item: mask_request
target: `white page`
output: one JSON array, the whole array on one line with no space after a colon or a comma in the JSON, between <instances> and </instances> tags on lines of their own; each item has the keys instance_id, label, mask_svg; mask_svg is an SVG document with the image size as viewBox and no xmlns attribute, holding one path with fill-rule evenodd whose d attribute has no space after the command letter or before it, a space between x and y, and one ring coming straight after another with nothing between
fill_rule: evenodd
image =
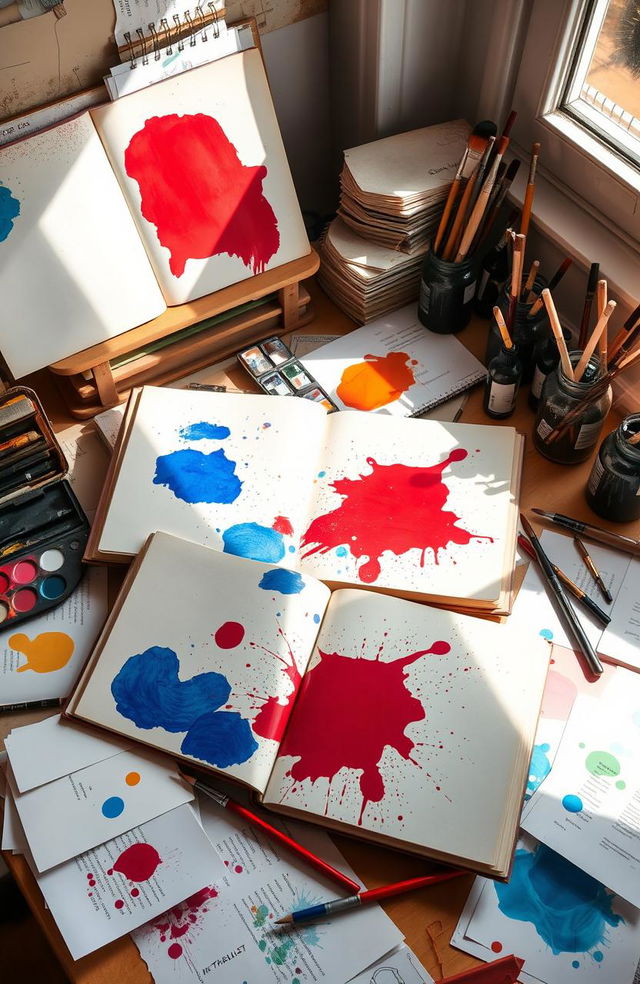
<instances>
[{"instance_id":1,"label":"white page","mask_svg":"<svg viewBox=\"0 0 640 984\"><path fill-rule=\"evenodd\" d=\"M519 978L525 981L541 981L547 984L565 984L569 980L588 984L631 983L640 957L640 912L622 899L610 893L607 888L529 836L523 835L517 846L513 871L507 885L478 877L451 941L454 946L488 961L511 952L525 960L525 970Z\"/></svg>"},{"instance_id":2,"label":"white page","mask_svg":"<svg viewBox=\"0 0 640 984\"><path fill-rule=\"evenodd\" d=\"M107 569L88 568L76 590L58 606L18 626L0 631L0 707L18 703L67 697L72 688L104 623L108 606Z\"/></svg>"},{"instance_id":3,"label":"white page","mask_svg":"<svg viewBox=\"0 0 640 984\"><path fill-rule=\"evenodd\" d=\"M31 725L13 729L4 741L17 788L22 793L118 754L130 747L131 743L124 742L113 736L99 735L76 723L62 719L58 714Z\"/></svg>"},{"instance_id":4,"label":"white page","mask_svg":"<svg viewBox=\"0 0 640 984\"><path fill-rule=\"evenodd\" d=\"M510 618L519 622L525 632L539 633L561 646L572 648L574 641L567 634L563 620L558 613L540 573L536 562L529 560L529 566L512 611ZM608 614L612 613L613 605L606 602L580 556L571 537L549 530L544 530L540 538L542 545L550 560L583 590ZM589 544L589 551L606 584L615 600L619 593L631 561L629 555L601 545ZM569 598L589 639L594 647L598 646L605 627L583 605L567 592Z\"/></svg>"},{"instance_id":5,"label":"white page","mask_svg":"<svg viewBox=\"0 0 640 984\"><path fill-rule=\"evenodd\" d=\"M486 376L486 369L454 336L435 334L427 331L418 319L416 305L412 304L372 322L305 356L302 361L339 409L355 409L399 416L412 416L427 407L436 405L456 393L469 388Z\"/></svg>"},{"instance_id":6,"label":"white page","mask_svg":"<svg viewBox=\"0 0 640 984\"><path fill-rule=\"evenodd\" d=\"M260 52L255 48L216 61L148 87L114 103L96 109L94 118L168 305L184 303L306 255L310 249L270 95Z\"/></svg>"},{"instance_id":7,"label":"white page","mask_svg":"<svg viewBox=\"0 0 640 984\"><path fill-rule=\"evenodd\" d=\"M539 638L526 645L508 627L389 597L347 590L334 593L268 786L265 802L340 821L357 833L364 830L457 856L475 863L492 863L510 795L524 781L530 737L535 730L548 664L548 645Z\"/></svg>"},{"instance_id":8,"label":"white page","mask_svg":"<svg viewBox=\"0 0 640 984\"><path fill-rule=\"evenodd\" d=\"M189 806L184 805L142 825L36 877L38 885L71 954L75 960L122 936L198 891L204 886L222 880L224 868Z\"/></svg>"},{"instance_id":9,"label":"white page","mask_svg":"<svg viewBox=\"0 0 640 984\"><path fill-rule=\"evenodd\" d=\"M214 767L258 789L264 789L301 676L304 672L330 593L320 582L275 567L224 555L162 533L155 535L111 630L99 646L99 656L73 712L86 719L172 753L185 755Z\"/></svg>"},{"instance_id":10,"label":"white page","mask_svg":"<svg viewBox=\"0 0 640 984\"><path fill-rule=\"evenodd\" d=\"M2 839L1 846L3 851L11 851L14 853L24 853L28 848L26 839L14 801L11 789L7 783L4 799Z\"/></svg>"},{"instance_id":11,"label":"white page","mask_svg":"<svg viewBox=\"0 0 640 984\"><path fill-rule=\"evenodd\" d=\"M0 243L0 289L3 299L3 320L0 332L0 349L14 376L20 377L150 320L166 308L120 189L89 116L84 115L0 150L0 184L7 202L3 211L14 216Z\"/></svg>"},{"instance_id":12,"label":"white page","mask_svg":"<svg viewBox=\"0 0 640 984\"><path fill-rule=\"evenodd\" d=\"M640 602L638 592L638 585L640 581L640 558L632 558L623 583L615 600L615 604L611 613L612 621L601 636L597 649L602 655L633 668L640 670Z\"/></svg>"},{"instance_id":13,"label":"white page","mask_svg":"<svg viewBox=\"0 0 640 984\"><path fill-rule=\"evenodd\" d=\"M327 437L320 455L311 524L303 535L300 568L321 579L461 598L495 600L499 595L507 551L512 542L512 509L511 482L516 434L512 428L399 419L353 411L328 417Z\"/></svg>"},{"instance_id":14,"label":"white page","mask_svg":"<svg viewBox=\"0 0 640 984\"><path fill-rule=\"evenodd\" d=\"M597 702L587 697L580 697L576 700L551 772L533 796L529 812L523 821L524 829L635 906L640 906L640 815L637 807L640 797L637 764L640 753L640 685L630 693L626 705L619 700Z\"/></svg>"},{"instance_id":15,"label":"white page","mask_svg":"<svg viewBox=\"0 0 640 984\"><path fill-rule=\"evenodd\" d=\"M230 965L235 975L228 980L281 984L297 977L299 984L323 981L327 984L340 984L402 940L402 935L378 905L374 905L294 932L274 932L273 920L306 902L327 900L341 894L336 886L243 819L214 805L208 798L200 796L202 826L224 864L227 876L223 885L218 885L215 898L205 903L199 896L192 904L177 908L132 935L157 984L188 984L205 979L208 973L226 983L225 971ZM327 834L311 826L275 819L276 826L335 867L354 878L353 873ZM250 935L243 951L238 953L243 941L242 929ZM230 954L227 967L220 962L220 955Z\"/></svg>"},{"instance_id":16,"label":"white page","mask_svg":"<svg viewBox=\"0 0 640 984\"><path fill-rule=\"evenodd\" d=\"M216 549L239 552L245 543L248 556L293 567L297 565L299 539L308 517L309 503L317 470L317 451L320 447L327 420L325 410L309 401L298 400L293 413L289 398L204 392L144 387L100 538L100 550L136 555L150 533L161 530ZM198 437L201 432L221 436Z\"/></svg>"},{"instance_id":17,"label":"white page","mask_svg":"<svg viewBox=\"0 0 640 984\"><path fill-rule=\"evenodd\" d=\"M47 870L193 799L192 788L180 778L176 768L141 752L126 751L22 794L13 789L14 800L35 864L40 872ZM51 817L64 818L64 823L51 823Z\"/></svg>"},{"instance_id":18,"label":"white page","mask_svg":"<svg viewBox=\"0 0 640 984\"><path fill-rule=\"evenodd\" d=\"M434 980L420 962L413 952L405 943L372 964L363 972L350 980L349 984L389 984L401 981L405 984L434 984Z\"/></svg>"}]
</instances>

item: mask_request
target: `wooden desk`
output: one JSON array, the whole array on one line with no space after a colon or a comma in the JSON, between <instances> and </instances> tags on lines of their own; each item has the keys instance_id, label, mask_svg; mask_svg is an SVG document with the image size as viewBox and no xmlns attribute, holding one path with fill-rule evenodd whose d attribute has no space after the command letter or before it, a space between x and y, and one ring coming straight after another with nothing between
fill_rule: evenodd
<instances>
[{"instance_id":1,"label":"wooden desk","mask_svg":"<svg viewBox=\"0 0 640 984\"><path fill-rule=\"evenodd\" d=\"M392 900L384 907L405 935L409 944L434 978L452 975L481 962L450 947L449 940L472 884L473 875ZM568 468L556 465L541 457L534 449L530 438L534 419L524 392L519 395L518 408L513 417L496 425L515 426L526 438L521 504L526 509L532 506L555 510L636 536L640 536L640 522L615 527L595 517L586 504L584 492L592 461ZM72 961L49 912L45 910L39 890L23 858L6 856L8 865L69 978L75 984L148 984L152 980L133 943L127 936L76 962ZM336 835L336 843L363 881L370 887L426 873L430 865L414 858ZM317 287L310 284L316 317L307 330L311 333L337 334L352 329L354 324L333 306ZM38 391L57 428L71 423L48 377L37 374L29 381ZM459 337L478 357L483 358L488 322L477 319ZM41 719L52 712L40 711L0 716L0 733L3 737L14 727ZM461 418L463 422L489 423L482 410L482 390L478 387L471 395ZM249 388L248 377L238 366L227 369L227 375L239 388ZM604 434L618 425L619 419L613 412L605 427Z\"/></svg>"}]
</instances>

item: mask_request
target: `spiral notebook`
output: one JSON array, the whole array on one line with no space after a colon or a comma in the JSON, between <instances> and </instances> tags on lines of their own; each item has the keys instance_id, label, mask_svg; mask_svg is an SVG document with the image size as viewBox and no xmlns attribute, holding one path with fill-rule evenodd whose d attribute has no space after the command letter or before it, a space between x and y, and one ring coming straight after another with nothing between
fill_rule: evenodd
<instances>
[{"instance_id":1,"label":"spiral notebook","mask_svg":"<svg viewBox=\"0 0 640 984\"><path fill-rule=\"evenodd\" d=\"M205 39L209 31L214 31L219 22L224 20L225 11L224 0L211 0L197 4L192 0L113 0L116 13L115 39L121 61L134 61L148 56L158 50L171 45L178 45L184 42L195 44L198 37Z\"/></svg>"},{"instance_id":2,"label":"spiral notebook","mask_svg":"<svg viewBox=\"0 0 640 984\"><path fill-rule=\"evenodd\" d=\"M412 304L367 324L304 356L301 361L339 409L351 409L410 417L419 415L474 386L485 377L486 369L453 335L438 335L426 330L418 320L416 304Z\"/></svg>"}]
</instances>

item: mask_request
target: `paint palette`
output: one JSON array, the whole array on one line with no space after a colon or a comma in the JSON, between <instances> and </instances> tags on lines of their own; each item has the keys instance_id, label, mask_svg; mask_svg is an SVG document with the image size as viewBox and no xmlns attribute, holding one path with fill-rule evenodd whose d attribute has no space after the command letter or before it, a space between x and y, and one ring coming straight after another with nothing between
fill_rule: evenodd
<instances>
[{"instance_id":1,"label":"paint palette","mask_svg":"<svg viewBox=\"0 0 640 984\"><path fill-rule=\"evenodd\" d=\"M16 387L6 393L0 403L0 623L15 624L42 613L64 601L78 585L84 570L82 559L89 531L89 524L69 484L65 479L67 464L35 392L24 387Z\"/></svg>"},{"instance_id":2,"label":"paint palette","mask_svg":"<svg viewBox=\"0 0 640 984\"><path fill-rule=\"evenodd\" d=\"M241 365L253 378L264 392L270 395L290 396L294 395L320 403L330 412L338 408L284 342L276 335L239 353L237 357Z\"/></svg>"}]
</instances>

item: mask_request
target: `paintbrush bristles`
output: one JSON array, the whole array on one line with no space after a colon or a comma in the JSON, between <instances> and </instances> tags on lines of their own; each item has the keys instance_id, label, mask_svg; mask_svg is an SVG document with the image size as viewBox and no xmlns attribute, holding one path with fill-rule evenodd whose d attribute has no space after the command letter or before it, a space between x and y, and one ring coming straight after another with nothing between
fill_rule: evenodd
<instances>
[{"instance_id":1,"label":"paintbrush bristles","mask_svg":"<svg viewBox=\"0 0 640 984\"><path fill-rule=\"evenodd\" d=\"M559 319L552 296L549 289L545 288L542 292L541 299L545 306L548 315L552 330L558 349L563 370L567 379L574 380L574 374Z\"/></svg>"},{"instance_id":2,"label":"paintbrush bristles","mask_svg":"<svg viewBox=\"0 0 640 984\"><path fill-rule=\"evenodd\" d=\"M600 317L591 335L580 359L575 369L575 377L576 381L580 381L603 332L606 331L608 321L616 306L616 302L612 300L608 302L604 311Z\"/></svg>"},{"instance_id":3,"label":"paintbrush bristles","mask_svg":"<svg viewBox=\"0 0 640 984\"><path fill-rule=\"evenodd\" d=\"M501 311L499 307L494 306L493 311L494 317L505 347L505 348L509 350L513 348L513 343Z\"/></svg>"}]
</instances>

